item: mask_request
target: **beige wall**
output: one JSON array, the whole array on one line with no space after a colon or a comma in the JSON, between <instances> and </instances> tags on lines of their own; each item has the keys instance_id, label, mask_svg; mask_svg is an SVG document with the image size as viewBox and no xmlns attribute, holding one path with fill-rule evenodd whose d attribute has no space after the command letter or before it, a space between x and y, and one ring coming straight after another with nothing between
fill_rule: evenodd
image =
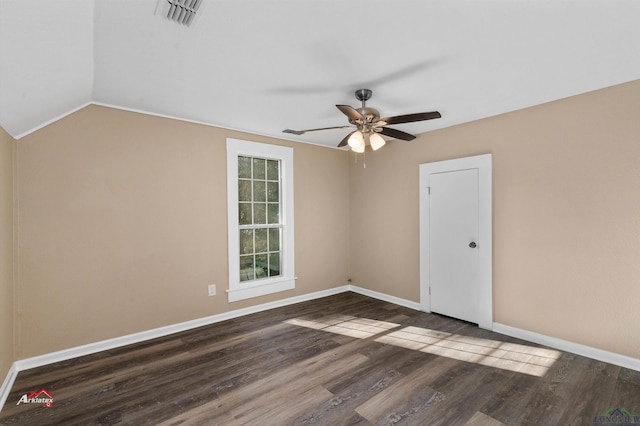
<instances>
[{"instance_id":1,"label":"beige wall","mask_svg":"<svg viewBox=\"0 0 640 426\"><path fill-rule=\"evenodd\" d=\"M640 80L606 89L499 116L424 134L411 142L394 142L378 152L367 155L367 167L351 165L351 277L356 285L419 302L419 241L418 182L419 164L485 153L493 153L494 301L494 321L516 327L633 357L640 358L640 193Z\"/></svg>"},{"instance_id":2,"label":"beige wall","mask_svg":"<svg viewBox=\"0 0 640 426\"><path fill-rule=\"evenodd\" d=\"M20 302L17 311L17 358L23 358L194 319L261 303L345 285L348 275L348 155L342 151L289 142L91 105L18 141L20 280L16 288ZM298 277L295 290L229 304L226 297L227 274L226 137L294 146L296 273ZM218 296L207 297L207 284L218 284Z\"/></svg>"},{"instance_id":3,"label":"beige wall","mask_svg":"<svg viewBox=\"0 0 640 426\"><path fill-rule=\"evenodd\" d=\"M14 360L14 313L13 280L14 242L13 236L14 184L15 179L14 160L15 141L0 127L0 384Z\"/></svg>"},{"instance_id":4,"label":"beige wall","mask_svg":"<svg viewBox=\"0 0 640 426\"><path fill-rule=\"evenodd\" d=\"M288 297L343 285L349 276L356 285L414 301L419 301L418 214L418 166L422 163L491 152L494 160L494 321L640 359L640 310L640 244L640 143L640 82L635 82L423 135L411 142L392 142L379 152L367 154L367 169L345 152L94 106L83 109L20 140L17 145L17 174L7 174L13 141L2 132L2 210L11 213L13 177L19 181L17 217L19 250L16 263L15 359L19 359ZM294 146L295 165L296 253L297 287L294 291L228 304L223 290L227 281L225 137ZM8 319L0 332L0 345L11 341L11 284L2 281L0 305ZM0 261L11 265L11 237L3 237ZM206 297L206 285L218 284L219 296ZM0 232L11 233L11 222L3 213ZM0 367L11 365L11 354Z\"/></svg>"}]
</instances>

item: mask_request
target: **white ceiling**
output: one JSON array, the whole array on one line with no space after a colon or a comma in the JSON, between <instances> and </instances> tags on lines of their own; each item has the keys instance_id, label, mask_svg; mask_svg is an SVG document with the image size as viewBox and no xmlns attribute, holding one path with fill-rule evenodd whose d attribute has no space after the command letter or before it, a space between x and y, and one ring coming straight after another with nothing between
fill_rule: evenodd
<instances>
[{"instance_id":1,"label":"white ceiling","mask_svg":"<svg viewBox=\"0 0 640 426\"><path fill-rule=\"evenodd\" d=\"M518 109L640 78L640 0L359 0L205 0L194 27L182 27L154 14L159 0L0 0L0 125L16 139L87 104L96 103L322 145L335 146L349 130L332 130L296 136L281 133L284 128L301 129L348 124L334 104L359 105L352 92L365 86L375 93L369 103L385 116L439 110L443 119L395 126L404 131L420 133Z\"/></svg>"}]
</instances>

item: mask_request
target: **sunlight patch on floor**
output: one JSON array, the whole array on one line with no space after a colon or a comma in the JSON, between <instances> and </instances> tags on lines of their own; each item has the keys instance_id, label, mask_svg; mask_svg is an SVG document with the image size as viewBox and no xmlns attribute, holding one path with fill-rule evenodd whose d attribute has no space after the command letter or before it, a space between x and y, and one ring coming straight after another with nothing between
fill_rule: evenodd
<instances>
[{"instance_id":1,"label":"sunlight patch on floor","mask_svg":"<svg viewBox=\"0 0 640 426\"><path fill-rule=\"evenodd\" d=\"M375 342L393 345L408 349L501 369L537 376L544 376L562 353L555 350L451 333L413 326L409 326L375 338ZM285 323L362 339L369 338L401 326L400 324L338 314L324 316L306 316L285 320Z\"/></svg>"},{"instance_id":2,"label":"sunlight patch on floor","mask_svg":"<svg viewBox=\"0 0 640 426\"><path fill-rule=\"evenodd\" d=\"M299 317L283 321L286 323L343 335L351 337L365 339L400 326L400 324L350 316L346 315L336 314L319 317Z\"/></svg>"},{"instance_id":3,"label":"sunlight patch on floor","mask_svg":"<svg viewBox=\"0 0 640 426\"><path fill-rule=\"evenodd\" d=\"M459 360L536 376L544 376L549 369L561 355L561 352L544 348L540 348L488 339L448 333L419 327L410 326L376 338L376 342L383 343Z\"/></svg>"}]
</instances>

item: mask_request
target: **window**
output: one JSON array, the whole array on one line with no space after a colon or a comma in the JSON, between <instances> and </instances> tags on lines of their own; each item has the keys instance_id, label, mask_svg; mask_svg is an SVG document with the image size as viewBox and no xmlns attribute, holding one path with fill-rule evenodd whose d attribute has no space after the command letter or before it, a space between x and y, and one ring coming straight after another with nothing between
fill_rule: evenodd
<instances>
[{"instance_id":1,"label":"window","mask_svg":"<svg viewBox=\"0 0 640 426\"><path fill-rule=\"evenodd\" d=\"M293 257L293 152L292 148L231 139L227 139L227 169L228 215L229 281L228 297L230 302L268 294L295 288Z\"/></svg>"},{"instance_id":2,"label":"window","mask_svg":"<svg viewBox=\"0 0 640 426\"><path fill-rule=\"evenodd\" d=\"M267 277L280 276L281 233L283 226L280 220L280 160L244 156L240 155L236 158L238 162L238 197L239 219L240 257L240 281L249 281Z\"/></svg>"}]
</instances>

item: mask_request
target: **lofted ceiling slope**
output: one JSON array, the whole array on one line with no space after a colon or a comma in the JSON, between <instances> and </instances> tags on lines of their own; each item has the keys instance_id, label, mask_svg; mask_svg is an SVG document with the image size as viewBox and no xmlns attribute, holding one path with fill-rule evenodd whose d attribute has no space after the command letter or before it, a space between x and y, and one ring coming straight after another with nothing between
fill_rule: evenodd
<instances>
[{"instance_id":1,"label":"lofted ceiling slope","mask_svg":"<svg viewBox=\"0 0 640 426\"><path fill-rule=\"evenodd\" d=\"M366 86L375 92L368 105L379 109L383 116L438 110L444 115L442 119L396 126L403 131L420 133L511 111L640 78L640 2L633 0L445 0L353 0L348 2L284 0L205 0L194 26L182 27L154 14L159 0L0 0L0 125L16 139L87 104L95 103L315 144L335 146L349 130L343 129L294 136L281 133L284 128L303 129L347 124L346 118L335 108L335 104L358 105L352 91Z\"/></svg>"}]
</instances>

